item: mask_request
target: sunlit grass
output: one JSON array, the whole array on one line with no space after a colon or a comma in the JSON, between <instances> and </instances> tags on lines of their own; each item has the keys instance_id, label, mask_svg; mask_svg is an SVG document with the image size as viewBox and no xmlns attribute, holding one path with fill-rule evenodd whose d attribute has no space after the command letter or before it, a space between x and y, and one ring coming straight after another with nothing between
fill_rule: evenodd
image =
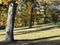
<instances>
[{"instance_id":1,"label":"sunlit grass","mask_svg":"<svg viewBox=\"0 0 60 45\"><path fill-rule=\"evenodd\" d=\"M4 30L0 30L0 32L5 32L5 28Z\"/></svg>"},{"instance_id":2,"label":"sunlit grass","mask_svg":"<svg viewBox=\"0 0 60 45\"><path fill-rule=\"evenodd\" d=\"M42 27L38 27L29 29L25 29L19 28L21 30L16 29L18 30L15 29L14 32L14 39L17 40L22 40L29 39L27 40L32 39L40 39L38 38L43 39L49 41L55 40L59 40L60 38L60 27L59 29L57 25L42 25ZM5 39L5 35L6 31L4 30L0 30L0 41L4 41ZM51 28L51 29L50 30L50 28ZM44 39L45 38L47 39Z\"/></svg>"},{"instance_id":3,"label":"sunlit grass","mask_svg":"<svg viewBox=\"0 0 60 45\"><path fill-rule=\"evenodd\" d=\"M36 39L48 37L59 36L60 34L60 28L58 29L49 30L45 31L41 31L30 33L18 35L15 35L15 39L19 40L20 38L20 40L23 39ZM57 39L55 38L48 38L51 40Z\"/></svg>"}]
</instances>

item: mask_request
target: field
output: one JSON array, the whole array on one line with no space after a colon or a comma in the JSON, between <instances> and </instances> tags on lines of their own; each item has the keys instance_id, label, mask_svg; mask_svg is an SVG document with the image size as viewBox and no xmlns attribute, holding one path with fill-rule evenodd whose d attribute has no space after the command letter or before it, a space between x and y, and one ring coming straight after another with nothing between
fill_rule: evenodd
<instances>
[{"instance_id":1,"label":"field","mask_svg":"<svg viewBox=\"0 0 60 45\"><path fill-rule=\"evenodd\" d=\"M46 24L33 26L33 28L23 27L19 28L15 28L14 31L14 37L15 41L11 43L8 43L8 44L4 42L5 38L5 30L0 30L0 45L59 45L60 43L60 27L58 23L56 24Z\"/></svg>"}]
</instances>

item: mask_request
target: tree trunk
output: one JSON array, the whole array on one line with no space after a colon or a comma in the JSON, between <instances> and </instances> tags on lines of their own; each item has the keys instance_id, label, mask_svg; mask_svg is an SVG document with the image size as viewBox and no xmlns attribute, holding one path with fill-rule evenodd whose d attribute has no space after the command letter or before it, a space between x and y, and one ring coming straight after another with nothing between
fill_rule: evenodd
<instances>
[{"instance_id":1,"label":"tree trunk","mask_svg":"<svg viewBox=\"0 0 60 45\"><path fill-rule=\"evenodd\" d=\"M44 7L45 8L44 11L45 16L44 19L44 24L48 23L46 21L47 16L46 18L46 2L45 0Z\"/></svg>"},{"instance_id":2,"label":"tree trunk","mask_svg":"<svg viewBox=\"0 0 60 45\"><path fill-rule=\"evenodd\" d=\"M14 23L16 11L16 5L14 0L11 0L9 4L8 11L7 23L6 30L6 42L12 42L14 40L13 31L14 27Z\"/></svg>"},{"instance_id":3,"label":"tree trunk","mask_svg":"<svg viewBox=\"0 0 60 45\"><path fill-rule=\"evenodd\" d=\"M32 18L33 14L32 16L33 12L33 6L31 9L30 21L30 25L29 28L32 28L32 22L33 16Z\"/></svg>"}]
</instances>

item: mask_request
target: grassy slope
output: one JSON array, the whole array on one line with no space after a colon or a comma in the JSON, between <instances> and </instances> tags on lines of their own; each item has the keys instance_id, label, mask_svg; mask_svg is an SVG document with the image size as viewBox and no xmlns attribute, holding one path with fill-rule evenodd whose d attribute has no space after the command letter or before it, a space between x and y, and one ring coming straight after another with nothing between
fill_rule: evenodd
<instances>
[{"instance_id":1,"label":"grassy slope","mask_svg":"<svg viewBox=\"0 0 60 45\"><path fill-rule=\"evenodd\" d=\"M16 40L30 40L36 42L38 42L34 40L43 41L47 41L45 42L49 41L60 40L60 26L56 25L48 24L50 25L44 25L36 26L36 28L27 29L25 28L26 29L20 28L16 28L18 29L14 30L14 39ZM5 39L5 31L1 31L0 34L0 41L4 41ZM25 41L23 41L23 42L24 42ZM29 41L29 43L30 43L30 42Z\"/></svg>"}]
</instances>

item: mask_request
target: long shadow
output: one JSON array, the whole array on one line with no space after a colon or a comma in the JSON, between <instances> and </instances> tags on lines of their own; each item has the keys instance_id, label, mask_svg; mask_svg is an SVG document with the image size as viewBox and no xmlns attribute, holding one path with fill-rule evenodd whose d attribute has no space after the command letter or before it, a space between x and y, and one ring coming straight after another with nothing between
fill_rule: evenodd
<instances>
[{"instance_id":1,"label":"long shadow","mask_svg":"<svg viewBox=\"0 0 60 45\"><path fill-rule=\"evenodd\" d=\"M19 40L13 40L15 41L10 43L0 42L0 45L60 45L60 38L59 40L55 40L51 41L47 40L47 39L60 37L60 35L56 35L58 36L53 36L43 38L45 37L42 38L32 39ZM44 41L41 41L42 40Z\"/></svg>"},{"instance_id":2,"label":"long shadow","mask_svg":"<svg viewBox=\"0 0 60 45\"><path fill-rule=\"evenodd\" d=\"M23 28L15 30L15 31L19 30L30 29L32 28L30 28L26 27L28 28ZM36 27L31 27L33 28L42 27L40 26L34 26ZM4 35L6 34L0 34L0 36ZM26 32L24 31L25 32L21 32L22 33ZM19 33L20 33L20 32L16 32ZM1 28L1 30L2 30L2 29Z\"/></svg>"},{"instance_id":3,"label":"long shadow","mask_svg":"<svg viewBox=\"0 0 60 45\"><path fill-rule=\"evenodd\" d=\"M55 40L53 41L41 41L37 42L29 43L29 45L60 45L60 40Z\"/></svg>"},{"instance_id":4,"label":"long shadow","mask_svg":"<svg viewBox=\"0 0 60 45\"><path fill-rule=\"evenodd\" d=\"M6 34L0 34L0 36L4 35Z\"/></svg>"},{"instance_id":5,"label":"long shadow","mask_svg":"<svg viewBox=\"0 0 60 45\"><path fill-rule=\"evenodd\" d=\"M46 31L52 29L54 29L56 27L60 28L60 26L55 26L51 27L39 29L36 29L32 31L33 30L29 31L27 31L15 32L17 33L13 35L17 36L15 35L20 35L32 33L42 31ZM0 34L0 36L4 35L6 34Z\"/></svg>"},{"instance_id":6,"label":"long shadow","mask_svg":"<svg viewBox=\"0 0 60 45\"><path fill-rule=\"evenodd\" d=\"M15 29L15 31L20 30L31 29L31 28L27 27L23 28L25 27L21 28L21 27L17 29ZM36 27L33 26L32 28L42 27L43 26L34 26Z\"/></svg>"},{"instance_id":7,"label":"long shadow","mask_svg":"<svg viewBox=\"0 0 60 45\"><path fill-rule=\"evenodd\" d=\"M52 24L42 24L44 25L32 26L33 29L34 28L46 26L50 26ZM15 29L15 31L19 30L30 29L32 28L27 27L20 27L17 29Z\"/></svg>"},{"instance_id":8,"label":"long shadow","mask_svg":"<svg viewBox=\"0 0 60 45\"><path fill-rule=\"evenodd\" d=\"M32 33L42 31L46 31L52 29L54 29L56 27L60 28L60 26L55 26L51 27L39 29L36 29L32 31L33 30L29 31L26 31L16 32L15 36L16 35L20 35Z\"/></svg>"},{"instance_id":9,"label":"long shadow","mask_svg":"<svg viewBox=\"0 0 60 45\"><path fill-rule=\"evenodd\" d=\"M0 30L1 30L5 29L5 26L0 26Z\"/></svg>"},{"instance_id":10,"label":"long shadow","mask_svg":"<svg viewBox=\"0 0 60 45\"><path fill-rule=\"evenodd\" d=\"M29 39L17 40L14 41L23 41L25 42L26 41L36 41L40 40L41 42L41 40L45 41L46 40L47 42L47 39L55 38L60 37L60 35L56 35L58 36L54 36L46 37L34 39ZM49 40L48 39L48 41L49 41Z\"/></svg>"}]
</instances>

